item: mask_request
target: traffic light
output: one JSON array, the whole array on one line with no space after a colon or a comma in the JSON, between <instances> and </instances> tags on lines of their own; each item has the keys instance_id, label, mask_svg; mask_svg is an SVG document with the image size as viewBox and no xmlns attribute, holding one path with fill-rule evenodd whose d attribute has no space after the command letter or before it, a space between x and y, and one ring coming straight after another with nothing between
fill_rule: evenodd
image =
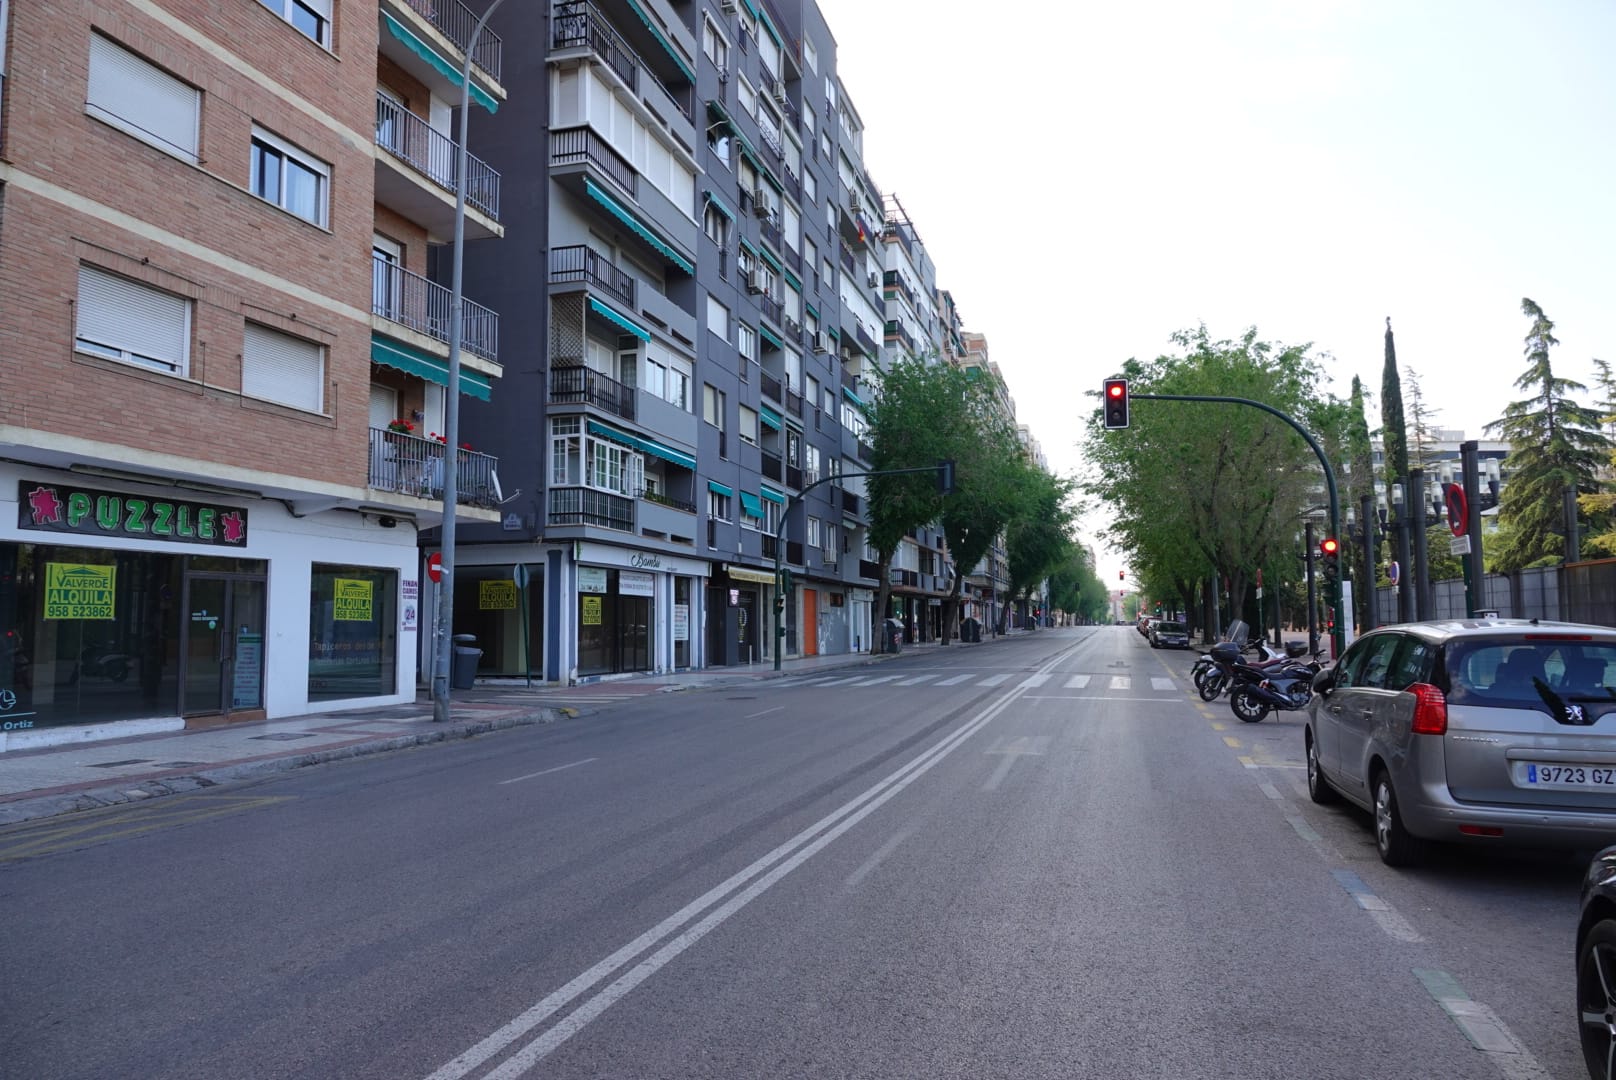
<instances>
[{"instance_id":1,"label":"traffic light","mask_svg":"<svg viewBox=\"0 0 1616 1080\"><path fill-rule=\"evenodd\" d=\"M938 495L948 495L954 493L955 477L955 461L951 459L938 460L936 482Z\"/></svg>"},{"instance_id":2,"label":"traffic light","mask_svg":"<svg viewBox=\"0 0 1616 1080\"><path fill-rule=\"evenodd\" d=\"M1124 379L1110 379L1104 381L1104 425L1106 429L1125 429L1129 427L1129 400L1128 381Z\"/></svg>"},{"instance_id":3,"label":"traffic light","mask_svg":"<svg viewBox=\"0 0 1616 1080\"><path fill-rule=\"evenodd\" d=\"M1124 580L1125 576L1125 571L1119 569L1118 575L1119 581Z\"/></svg>"},{"instance_id":4,"label":"traffic light","mask_svg":"<svg viewBox=\"0 0 1616 1080\"><path fill-rule=\"evenodd\" d=\"M1326 537L1319 542L1319 553L1322 563L1322 570L1326 580L1333 583L1339 578L1339 542L1332 537Z\"/></svg>"}]
</instances>

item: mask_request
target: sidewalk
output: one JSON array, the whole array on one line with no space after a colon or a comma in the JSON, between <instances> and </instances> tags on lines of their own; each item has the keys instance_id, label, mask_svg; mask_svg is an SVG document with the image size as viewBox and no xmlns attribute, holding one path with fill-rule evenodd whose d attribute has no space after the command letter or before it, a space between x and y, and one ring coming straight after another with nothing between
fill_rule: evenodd
<instances>
[{"instance_id":1,"label":"sidewalk","mask_svg":"<svg viewBox=\"0 0 1616 1080\"><path fill-rule=\"evenodd\" d=\"M750 683L766 679L883 662L892 656L861 653L786 659L777 674L771 663L615 679L568 687L517 680L482 680L472 689L453 692L451 722L435 724L431 699L424 692L411 704L90 741L0 752L0 826L41 818L197 790L315 764L484 734L493 730L565 720L626 697ZM930 643L904 646L904 654L940 653L944 647ZM978 647L954 642L947 649Z\"/></svg>"}]
</instances>

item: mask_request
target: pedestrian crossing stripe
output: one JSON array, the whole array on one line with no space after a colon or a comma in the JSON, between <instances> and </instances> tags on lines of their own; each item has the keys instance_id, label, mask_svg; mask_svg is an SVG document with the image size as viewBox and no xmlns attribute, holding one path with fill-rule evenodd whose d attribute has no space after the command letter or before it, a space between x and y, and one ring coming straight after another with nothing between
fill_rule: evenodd
<instances>
[{"instance_id":1,"label":"pedestrian crossing stripe","mask_svg":"<svg viewBox=\"0 0 1616 1080\"><path fill-rule=\"evenodd\" d=\"M1151 677L1151 684L1153 689L1159 691L1169 691L1177 689L1176 685L1172 679L1167 677Z\"/></svg>"},{"instance_id":2,"label":"pedestrian crossing stripe","mask_svg":"<svg viewBox=\"0 0 1616 1080\"><path fill-rule=\"evenodd\" d=\"M1110 689L1115 690L1127 690L1131 688L1131 678L1127 676L1112 676L1110 683Z\"/></svg>"},{"instance_id":3,"label":"pedestrian crossing stripe","mask_svg":"<svg viewBox=\"0 0 1616 1080\"><path fill-rule=\"evenodd\" d=\"M949 677L940 681L937 685L942 686L952 686L969 680L975 676L969 674L963 674Z\"/></svg>"},{"instance_id":4,"label":"pedestrian crossing stripe","mask_svg":"<svg viewBox=\"0 0 1616 1080\"><path fill-rule=\"evenodd\" d=\"M1051 677L1047 674L1036 674L1025 679L1020 685L1026 688L1033 688L1041 686Z\"/></svg>"},{"instance_id":5,"label":"pedestrian crossing stripe","mask_svg":"<svg viewBox=\"0 0 1616 1080\"><path fill-rule=\"evenodd\" d=\"M1065 682L1065 687L1069 689L1081 689L1086 688L1090 680L1090 675L1074 675Z\"/></svg>"},{"instance_id":6,"label":"pedestrian crossing stripe","mask_svg":"<svg viewBox=\"0 0 1616 1080\"><path fill-rule=\"evenodd\" d=\"M990 676L981 680L978 685L986 687L996 687L1010 678L1009 673L1002 673L996 675Z\"/></svg>"}]
</instances>

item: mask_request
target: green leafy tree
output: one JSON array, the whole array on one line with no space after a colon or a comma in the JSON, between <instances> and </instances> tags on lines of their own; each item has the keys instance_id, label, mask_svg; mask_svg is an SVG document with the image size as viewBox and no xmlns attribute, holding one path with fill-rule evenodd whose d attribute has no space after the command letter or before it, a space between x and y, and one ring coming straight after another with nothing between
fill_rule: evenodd
<instances>
[{"instance_id":1,"label":"green leafy tree","mask_svg":"<svg viewBox=\"0 0 1616 1080\"><path fill-rule=\"evenodd\" d=\"M1552 370L1550 350L1560 342L1553 336L1554 324L1533 300L1522 299L1522 312L1532 321L1524 343L1529 366L1513 385L1531 395L1506 406L1502 416L1485 426L1510 444L1511 477L1501 493L1498 517L1502 528L1489 546L1489 563L1501 573L1555 561L1565 553L1564 493L1569 488L1591 495L1597 492L1596 473L1611 452L1613 442L1602 433L1600 411L1578 403L1568 395L1587 388L1580 382L1556 376Z\"/></svg>"},{"instance_id":2,"label":"green leafy tree","mask_svg":"<svg viewBox=\"0 0 1616 1080\"><path fill-rule=\"evenodd\" d=\"M1067 501L1073 487L1072 482L1050 475L1029 462L1023 482L1023 495L1015 514L1006 529L1006 553L1010 578L1008 596L1023 598L1068 556L1073 546L1072 533L1074 511ZM1000 611L999 632L1004 633L1009 612L1008 603Z\"/></svg>"},{"instance_id":3,"label":"green leafy tree","mask_svg":"<svg viewBox=\"0 0 1616 1080\"><path fill-rule=\"evenodd\" d=\"M1365 406L1365 397L1360 378L1354 374L1348 405L1346 459L1349 465L1347 491L1350 505L1361 515L1364 496L1370 497L1370 512L1374 513L1374 486L1373 453ZM1374 597L1374 566L1366 564L1362 545L1352 544L1346 558L1350 567L1361 625L1368 626Z\"/></svg>"}]
</instances>

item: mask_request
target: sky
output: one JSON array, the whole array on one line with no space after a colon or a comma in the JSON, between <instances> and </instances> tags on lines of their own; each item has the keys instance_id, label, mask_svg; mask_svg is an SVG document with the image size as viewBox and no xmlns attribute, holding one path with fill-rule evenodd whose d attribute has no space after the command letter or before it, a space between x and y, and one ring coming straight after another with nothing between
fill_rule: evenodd
<instances>
[{"instance_id":1,"label":"sky","mask_svg":"<svg viewBox=\"0 0 1616 1080\"><path fill-rule=\"evenodd\" d=\"M1354 374L1379 398L1387 316L1392 320L1400 369L1416 373L1436 425L1476 436L1520 394L1512 383L1525 370L1523 296L1535 300L1556 324L1555 374L1592 384L1594 356L1616 363L1616 68L1616 4L1606 0L1296 0L1072 2L1005 9L947 0L818 0L838 45L837 71L865 125L864 162L882 191L900 197L970 330L985 334L1018 408L1057 473L1083 469L1073 417L1091 412L1100 383L1127 359L1171 352L1170 334L1204 322L1215 339L1237 337L1253 325L1264 340L1312 344L1336 394L1346 398ZM1112 588L1123 561L1104 546L1101 511L1084 517L1079 532L1099 553L1100 578Z\"/></svg>"}]
</instances>

